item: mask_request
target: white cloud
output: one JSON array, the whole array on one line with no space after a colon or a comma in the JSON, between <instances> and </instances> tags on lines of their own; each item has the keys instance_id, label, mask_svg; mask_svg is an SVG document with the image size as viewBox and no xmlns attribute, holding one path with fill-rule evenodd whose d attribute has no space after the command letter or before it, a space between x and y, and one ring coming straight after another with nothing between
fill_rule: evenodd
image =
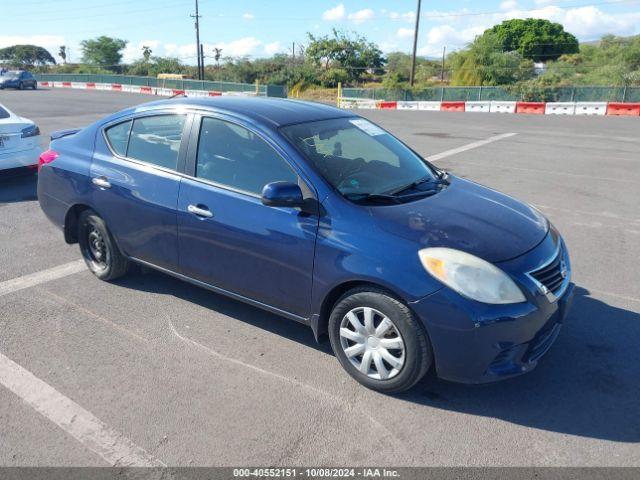
<instances>
[{"instance_id":1,"label":"white cloud","mask_svg":"<svg viewBox=\"0 0 640 480\"><path fill-rule=\"evenodd\" d=\"M158 49L160 42L156 40L147 40L134 43L128 43L123 52L123 63L130 63L141 58L142 58L142 47L146 46L152 49L152 55L156 56L159 54Z\"/></svg>"},{"instance_id":2,"label":"white cloud","mask_svg":"<svg viewBox=\"0 0 640 480\"><path fill-rule=\"evenodd\" d=\"M409 38L413 36L414 34L414 29L410 28L399 28L396 33L397 37L402 38Z\"/></svg>"},{"instance_id":3,"label":"white cloud","mask_svg":"<svg viewBox=\"0 0 640 480\"><path fill-rule=\"evenodd\" d=\"M251 13L247 12L242 15L242 18L246 20L251 20L255 19L255 15Z\"/></svg>"},{"instance_id":4,"label":"white cloud","mask_svg":"<svg viewBox=\"0 0 640 480\"><path fill-rule=\"evenodd\" d=\"M385 10L380 11L389 18L394 21L403 21L411 23L415 22L416 15L414 11L409 11L404 13L400 13L391 11L390 13Z\"/></svg>"},{"instance_id":5,"label":"white cloud","mask_svg":"<svg viewBox=\"0 0 640 480\"><path fill-rule=\"evenodd\" d=\"M516 0L505 0L500 3L500 4L499 8L506 11L515 9L519 6L518 5Z\"/></svg>"},{"instance_id":6,"label":"white cloud","mask_svg":"<svg viewBox=\"0 0 640 480\"><path fill-rule=\"evenodd\" d=\"M264 45L264 51L267 55L271 56L282 51L282 47L280 42L278 41L274 41L276 42L269 43Z\"/></svg>"},{"instance_id":7,"label":"white cloud","mask_svg":"<svg viewBox=\"0 0 640 480\"><path fill-rule=\"evenodd\" d=\"M254 55L258 49L263 43L254 37L245 37L228 42L220 42L212 44L203 44L205 56L210 55L214 47L221 48L223 57L238 57ZM197 55L195 43L181 45L173 44L164 44L165 55L178 57L186 63L195 63Z\"/></svg>"},{"instance_id":8,"label":"white cloud","mask_svg":"<svg viewBox=\"0 0 640 480\"><path fill-rule=\"evenodd\" d=\"M324 20L331 21L340 20L345 17L345 8L343 4L340 4L335 7L324 12L323 11L322 18Z\"/></svg>"},{"instance_id":9,"label":"white cloud","mask_svg":"<svg viewBox=\"0 0 640 480\"><path fill-rule=\"evenodd\" d=\"M450 50L460 48L474 40L476 36L481 34L487 28L484 26L474 26L462 29L457 29L448 24L436 26L428 30L426 43L421 46L419 50L419 55L431 56L440 55L444 46Z\"/></svg>"},{"instance_id":10,"label":"white cloud","mask_svg":"<svg viewBox=\"0 0 640 480\"><path fill-rule=\"evenodd\" d=\"M365 21L373 19L375 15L373 9L363 9L356 12L348 14L348 19L353 22L357 24L365 22Z\"/></svg>"}]
</instances>

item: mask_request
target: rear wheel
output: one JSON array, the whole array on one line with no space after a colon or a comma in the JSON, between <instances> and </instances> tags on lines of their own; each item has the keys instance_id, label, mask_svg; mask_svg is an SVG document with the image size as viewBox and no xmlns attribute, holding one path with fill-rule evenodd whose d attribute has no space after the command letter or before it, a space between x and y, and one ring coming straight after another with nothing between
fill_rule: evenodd
<instances>
[{"instance_id":1,"label":"rear wheel","mask_svg":"<svg viewBox=\"0 0 640 480\"><path fill-rule=\"evenodd\" d=\"M432 350L424 328L406 305L386 292L372 287L355 289L348 292L339 299L334 308L329 321L329 331L332 348L342 366L352 377L365 386L374 390L387 393L401 392L410 388L424 376L432 364Z\"/></svg>"},{"instance_id":2,"label":"rear wheel","mask_svg":"<svg viewBox=\"0 0 640 480\"><path fill-rule=\"evenodd\" d=\"M126 274L129 268L129 262L120 251L117 246L103 219L94 212L90 210L86 210L80 214L78 221L78 237L80 249L86 264L93 274L103 280L108 281L116 279Z\"/></svg>"},{"instance_id":3,"label":"rear wheel","mask_svg":"<svg viewBox=\"0 0 640 480\"><path fill-rule=\"evenodd\" d=\"M37 88L37 83L34 82L34 83L32 87L33 90L36 90Z\"/></svg>"}]
</instances>

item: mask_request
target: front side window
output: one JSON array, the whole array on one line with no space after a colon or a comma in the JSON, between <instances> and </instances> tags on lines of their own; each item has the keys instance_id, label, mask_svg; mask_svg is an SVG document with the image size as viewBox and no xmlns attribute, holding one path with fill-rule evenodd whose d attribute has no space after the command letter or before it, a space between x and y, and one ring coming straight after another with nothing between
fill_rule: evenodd
<instances>
[{"instance_id":1,"label":"front side window","mask_svg":"<svg viewBox=\"0 0 640 480\"><path fill-rule=\"evenodd\" d=\"M266 184L277 181L297 182L297 176L282 157L260 137L244 127L219 119L204 117L202 121L198 146L196 170L196 177L204 179L239 190L259 195Z\"/></svg>"},{"instance_id":2,"label":"front side window","mask_svg":"<svg viewBox=\"0 0 640 480\"><path fill-rule=\"evenodd\" d=\"M180 148L182 134L186 117L185 115L178 115L170 114L137 118L133 120L127 150L125 156L169 169L177 169L178 156Z\"/></svg>"},{"instance_id":3,"label":"front side window","mask_svg":"<svg viewBox=\"0 0 640 480\"><path fill-rule=\"evenodd\" d=\"M422 159L393 136L365 119L353 117L304 123L283 127L281 131L340 193L348 198L358 198L375 195L390 195L418 183L427 185L439 182L435 173Z\"/></svg>"}]
</instances>

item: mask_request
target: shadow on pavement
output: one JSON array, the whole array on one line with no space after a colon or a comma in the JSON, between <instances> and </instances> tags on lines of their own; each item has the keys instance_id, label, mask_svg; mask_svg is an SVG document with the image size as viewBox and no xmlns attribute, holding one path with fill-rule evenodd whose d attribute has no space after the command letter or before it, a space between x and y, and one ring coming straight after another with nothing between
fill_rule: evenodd
<instances>
[{"instance_id":1,"label":"shadow on pavement","mask_svg":"<svg viewBox=\"0 0 640 480\"><path fill-rule=\"evenodd\" d=\"M317 343L310 327L238 301L226 297L158 272L143 269L143 273L132 274L117 280L117 284L123 287L171 295L182 300L190 302L224 315L302 344L328 354L333 355L329 342Z\"/></svg>"},{"instance_id":2,"label":"shadow on pavement","mask_svg":"<svg viewBox=\"0 0 640 480\"><path fill-rule=\"evenodd\" d=\"M640 442L640 314L612 306L590 296L587 290L577 287L573 307L556 343L534 371L518 378L492 384L477 386L455 384L439 380L431 373L410 391L396 396L397 399L429 407L494 418L533 428L574 435L623 442ZM317 344L309 327L280 317L156 272L128 276L117 282L123 287L168 294L287 338L333 356L328 340Z\"/></svg>"},{"instance_id":3,"label":"shadow on pavement","mask_svg":"<svg viewBox=\"0 0 640 480\"><path fill-rule=\"evenodd\" d=\"M26 169L14 169L6 171L0 171L0 204L5 203L12 203L37 200L37 176L32 170Z\"/></svg>"},{"instance_id":4,"label":"shadow on pavement","mask_svg":"<svg viewBox=\"0 0 640 480\"><path fill-rule=\"evenodd\" d=\"M425 379L412 390L400 396L404 400L441 409L496 418L528 427L573 435L622 442L640 442L640 314L613 306L590 296L586 289L578 287L572 309L554 346L533 372L511 380L482 386L467 386Z\"/></svg>"}]
</instances>

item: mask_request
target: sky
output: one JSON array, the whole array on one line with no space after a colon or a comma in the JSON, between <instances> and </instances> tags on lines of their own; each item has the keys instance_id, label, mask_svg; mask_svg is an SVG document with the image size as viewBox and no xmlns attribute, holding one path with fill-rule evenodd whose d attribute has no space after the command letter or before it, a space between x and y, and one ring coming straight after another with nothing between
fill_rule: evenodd
<instances>
[{"instance_id":1,"label":"sky","mask_svg":"<svg viewBox=\"0 0 640 480\"><path fill-rule=\"evenodd\" d=\"M201 40L207 57L213 56L213 47L222 48L222 56L266 57L276 53L291 53L293 41L298 45L308 42L307 32L317 35L329 34L333 28L356 32L377 43L383 51L411 51L417 0L317 0L306 2L302 0L274 0L270 1L244 0L200 0ZM196 63L195 31L192 16L195 9L195 0L155 0L151 2L136 2L129 0L0 0L0 48L15 44L31 43L45 47L57 58L59 45L66 45L72 62L81 58L80 41L106 34L129 41L124 54L125 63L140 58L142 45L150 46L154 55L179 57L186 63ZM418 54L433 57L441 55L444 46L449 51L460 49L489 27L506 19L536 17L558 22L582 41L596 40L605 34L627 35L640 34L640 0L485 0L475 1L459 0L437 1L423 0L419 29Z\"/></svg>"}]
</instances>

